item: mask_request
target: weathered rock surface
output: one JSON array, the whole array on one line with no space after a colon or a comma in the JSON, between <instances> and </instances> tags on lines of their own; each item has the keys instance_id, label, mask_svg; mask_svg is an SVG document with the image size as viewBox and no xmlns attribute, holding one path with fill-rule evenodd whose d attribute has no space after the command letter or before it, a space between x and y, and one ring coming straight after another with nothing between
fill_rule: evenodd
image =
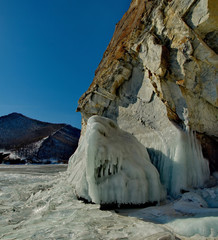
<instances>
[{"instance_id":1,"label":"weathered rock surface","mask_svg":"<svg viewBox=\"0 0 218 240\"><path fill-rule=\"evenodd\" d=\"M8 159L8 158L10 154L7 154L0 152L0 163L1 163Z\"/></svg>"},{"instance_id":2,"label":"weathered rock surface","mask_svg":"<svg viewBox=\"0 0 218 240\"><path fill-rule=\"evenodd\" d=\"M163 0L151 1L133 0L130 7L116 27L114 35L95 74L93 82L87 91L80 99L78 109L82 114L83 131L85 131L87 121L89 117L96 114L102 116L108 117L116 121L122 129L134 134L140 142L150 149L161 152L169 160L172 153L171 144L178 145L175 128L185 129L190 128L196 133L202 144L204 155L210 162L210 167L212 171L218 170L218 100L217 96L218 88L217 65L218 67L217 44L218 34L217 30L218 20L217 12L218 8L217 0L192 0L188 1L172 0Z\"/></svg>"},{"instance_id":3,"label":"weathered rock surface","mask_svg":"<svg viewBox=\"0 0 218 240\"><path fill-rule=\"evenodd\" d=\"M73 154L77 147L80 134L80 130L69 125L65 124L55 124L43 122L26 117L21 114L13 113L6 116L0 117L0 150L3 152L9 152L12 154L6 159L1 159L5 162L12 163L17 159L24 159L30 162L37 163L63 162L67 162L70 156Z\"/></svg>"}]
</instances>

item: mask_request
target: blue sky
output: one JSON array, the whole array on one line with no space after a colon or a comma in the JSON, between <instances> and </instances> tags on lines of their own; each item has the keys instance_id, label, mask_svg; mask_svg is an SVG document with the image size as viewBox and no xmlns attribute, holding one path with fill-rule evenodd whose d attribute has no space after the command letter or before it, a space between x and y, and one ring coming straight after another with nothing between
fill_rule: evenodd
<instances>
[{"instance_id":1,"label":"blue sky","mask_svg":"<svg viewBox=\"0 0 218 240\"><path fill-rule=\"evenodd\" d=\"M59 123L67 123L80 128L81 120L81 113L76 113L77 103L79 98L88 88L94 77L94 73L113 34L115 28L115 24L120 20L129 7L131 0L109 0L111 1L97 0L92 1L88 0L79 1L77 0L0 0L0 101L0 116L8 114L12 112L19 112L29 117L44 121Z\"/></svg>"}]
</instances>

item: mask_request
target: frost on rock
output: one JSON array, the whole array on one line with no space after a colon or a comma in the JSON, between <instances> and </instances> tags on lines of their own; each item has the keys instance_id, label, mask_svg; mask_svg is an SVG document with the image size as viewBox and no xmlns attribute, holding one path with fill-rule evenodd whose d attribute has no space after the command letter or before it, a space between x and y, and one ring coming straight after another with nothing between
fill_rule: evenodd
<instances>
[{"instance_id":1,"label":"frost on rock","mask_svg":"<svg viewBox=\"0 0 218 240\"><path fill-rule=\"evenodd\" d=\"M138 142L136 138L130 134L122 130L111 120L107 118L96 116L92 116L88 121L86 132L80 141L79 147L70 160L68 170L69 175L68 180L72 183L75 188L77 196L99 204L110 204L114 203L119 204L143 204L149 202L159 202L166 197L165 191L160 181L159 174L157 170L152 164L146 149L142 144Z\"/></svg>"}]
</instances>

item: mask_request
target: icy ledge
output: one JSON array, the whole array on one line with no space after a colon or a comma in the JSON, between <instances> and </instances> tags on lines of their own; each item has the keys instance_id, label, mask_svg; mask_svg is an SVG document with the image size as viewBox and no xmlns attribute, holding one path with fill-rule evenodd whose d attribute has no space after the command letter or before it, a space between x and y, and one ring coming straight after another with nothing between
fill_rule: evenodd
<instances>
[{"instance_id":1,"label":"icy ledge","mask_svg":"<svg viewBox=\"0 0 218 240\"><path fill-rule=\"evenodd\" d=\"M146 149L134 136L122 130L111 120L103 117L93 116L88 121L86 132L80 142L79 146L74 154L70 159L68 170L69 175L68 180L75 188L77 196L99 204L109 204L113 203L118 204L144 204L150 202L159 202L165 199L166 193L161 183L158 171L150 161L150 159Z\"/></svg>"}]
</instances>

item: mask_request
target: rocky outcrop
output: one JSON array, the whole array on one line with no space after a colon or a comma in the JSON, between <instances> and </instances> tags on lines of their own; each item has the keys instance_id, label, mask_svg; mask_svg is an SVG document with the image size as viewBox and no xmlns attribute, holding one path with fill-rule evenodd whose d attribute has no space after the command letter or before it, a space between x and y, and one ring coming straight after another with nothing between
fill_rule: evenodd
<instances>
[{"instance_id":1,"label":"rocky outcrop","mask_svg":"<svg viewBox=\"0 0 218 240\"><path fill-rule=\"evenodd\" d=\"M188 1L172 0L161 0L151 1L133 0L130 7L116 27L114 35L95 74L93 82L87 91L80 99L78 109L82 115L83 132L85 131L88 118L93 115L105 116L116 121L120 127L136 136L139 141L152 151L159 152L170 160L172 150L170 145L180 143L172 140L177 138L176 127L182 130L189 129L195 132L202 145L204 155L210 162L211 171L218 171L218 143L218 100L217 96L218 88L217 68L218 64L217 49L217 28L218 22L216 1L210 0L192 0Z\"/></svg>"},{"instance_id":2,"label":"rocky outcrop","mask_svg":"<svg viewBox=\"0 0 218 240\"><path fill-rule=\"evenodd\" d=\"M69 125L65 125L65 126L61 128L53 134L46 138L43 143L38 150L37 154L37 158L40 159L59 159L59 161L66 163L68 162L69 158L75 151L78 145L78 141L80 134L80 130L76 129Z\"/></svg>"},{"instance_id":3,"label":"rocky outcrop","mask_svg":"<svg viewBox=\"0 0 218 240\"><path fill-rule=\"evenodd\" d=\"M5 154L1 152L0 153L0 164L6 160L7 160L10 154Z\"/></svg>"},{"instance_id":4,"label":"rocky outcrop","mask_svg":"<svg viewBox=\"0 0 218 240\"><path fill-rule=\"evenodd\" d=\"M0 117L0 150L3 152L7 152L11 153L7 159L3 159L3 163L19 163L18 159L26 160L21 162L23 163L28 162L33 163L37 163L68 162L69 157L73 154L77 147L80 134L80 130L69 125L65 124L55 124L43 122L26 117L21 114L13 113L6 116Z\"/></svg>"}]
</instances>

